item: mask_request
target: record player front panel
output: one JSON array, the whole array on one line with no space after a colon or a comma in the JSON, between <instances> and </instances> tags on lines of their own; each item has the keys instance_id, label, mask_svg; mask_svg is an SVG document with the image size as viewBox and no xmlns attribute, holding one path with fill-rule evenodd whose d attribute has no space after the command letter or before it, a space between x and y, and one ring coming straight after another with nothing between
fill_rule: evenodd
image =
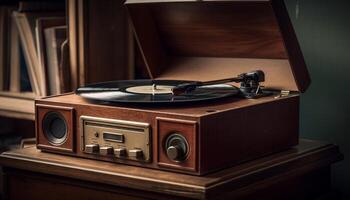
<instances>
[{"instance_id":1,"label":"record player front panel","mask_svg":"<svg viewBox=\"0 0 350 200\"><path fill-rule=\"evenodd\" d=\"M220 101L196 104L172 106L133 106L93 104L74 94L66 94L57 96L36 100L37 120L37 147L44 151L69 155L110 162L197 175L201 175L245 161L283 150L298 144L299 111L299 95L291 95L277 99L273 96L264 97L257 99L226 98ZM46 112L69 112L66 108L70 108L69 115L72 119L67 118L67 125L71 137L61 144L51 146L43 132L43 117ZM71 143L72 151L66 151L61 149ZM100 138L95 138L95 132L99 133ZM126 154L121 152L124 147ZM104 133L108 135L104 138Z\"/></svg>"},{"instance_id":2,"label":"record player front panel","mask_svg":"<svg viewBox=\"0 0 350 200\"><path fill-rule=\"evenodd\" d=\"M141 123L130 121L111 119L88 116L80 116L80 150L84 153L118 159L133 160L143 162L151 162L150 151L151 146L150 135L150 125L147 123Z\"/></svg>"}]
</instances>

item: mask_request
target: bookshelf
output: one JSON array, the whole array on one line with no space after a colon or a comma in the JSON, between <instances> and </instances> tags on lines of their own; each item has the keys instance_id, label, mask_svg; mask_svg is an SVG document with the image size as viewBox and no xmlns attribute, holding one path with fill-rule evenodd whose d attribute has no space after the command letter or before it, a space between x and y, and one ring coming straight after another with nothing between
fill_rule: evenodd
<instances>
[{"instance_id":1,"label":"bookshelf","mask_svg":"<svg viewBox=\"0 0 350 200\"><path fill-rule=\"evenodd\" d=\"M35 96L33 93L29 92L22 93L12 92L1 91L0 94L0 116L30 120L34 120L34 100Z\"/></svg>"},{"instance_id":2,"label":"bookshelf","mask_svg":"<svg viewBox=\"0 0 350 200\"><path fill-rule=\"evenodd\" d=\"M90 83L134 78L134 43L129 22L122 1L108 0L101 1L97 0L43 0L5 1L0 3L0 7L11 8L11 15L21 19L17 23L20 38L17 42L21 43L26 64L31 90L22 91L21 86L13 87L12 81L21 79L22 74L3 72L7 70L13 71L13 57L6 57L5 62L0 62L1 76L9 82L0 86L4 87L7 83L7 88L0 91L0 116L16 119L34 121L34 100L45 96L72 91L80 86ZM47 52L51 49L39 42L42 40L47 41L47 29L63 25L66 29L65 40L60 42L59 59L53 59ZM17 50L13 48L15 42L9 42L0 53L5 55ZM36 19L36 27L28 26L33 24L25 22L31 17ZM59 62L60 72L51 67L50 63ZM29 36L25 26L29 29L38 29ZM9 28L12 23L10 19L5 27ZM56 44L59 39L56 33ZM44 39L40 39L40 33ZM45 27L42 31L40 27Z\"/></svg>"}]
</instances>

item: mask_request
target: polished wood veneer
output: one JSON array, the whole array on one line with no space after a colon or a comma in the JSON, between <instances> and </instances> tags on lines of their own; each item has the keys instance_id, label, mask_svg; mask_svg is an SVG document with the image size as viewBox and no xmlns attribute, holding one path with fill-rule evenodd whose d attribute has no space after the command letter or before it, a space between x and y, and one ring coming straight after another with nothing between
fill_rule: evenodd
<instances>
[{"instance_id":1,"label":"polished wood veneer","mask_svg":"<svg viewBox=\"0 0 350 200\"><path fill-rule=\"evenodd\" d=\"M33 199L42 195L45 190L45 199L57 199L57 197L65 197L69 199L89 197L105 197L109 199L117 198L132 199L230 199L313 199L323 194L330 192L330 165L344 158L335 145L302 139L297 147L288 150L203 176L194 176L131 166L91 160L42 152L33 147L5 152L0 155L0 165L4 167L5 174L4 179L6 198L11 199L26 198Z\"/></svg>"},{"instance_id":2,"label":"polished wood veneer","mask_svg":"<svg viewBox=\"0 0 350 200\"><path fill-rule=\"evenodd\" d=\"M37 111L37 126L38 130L37 139L37 146L40 150L94 159L152 168L201 175L214 171L232 166L239 163L290 148L298 143L299 111L299 94L293 94L289 96L276 99L274 95L256 99L246 99L234 97L208 102L192 104L153 106L139 106L126 104L110 105L97 104L85 100L76 94L65 94L36 100ZM117 159L112 156L95 155L84 153L80 147L83 143L81 133L82 128L79 122L81 116L88 116L118 120L146 123L150 124L151 140L151 161L147 162L121 159ZM49 110L61 112L60 108L71 108L75 116L69 121L74 122L71 128L73 136L67 143L74 144L71 152L61 150L67 144L48 146L45 138L41 132L41 115ZM189 146L189 156L182 162L174 162L167 158L166 151L164 145L168 135L178 132L187 139Z\"/></svg>"},{"instance_id":3,"label":"polished wood veneer","mask_svg":"<svg viewBox=\"0 0 350 200\"><path fill-rule=\"evenodd\" d=\"M73 94L68 94L36 100L38 122L40 118L41 106L51 106L54 111L58 107L70 107L74 110L73 139L66 142L74 145L72 152L65 152L58 146L45 146L45 139L41 134L37 134L38 148L47 151L94 159L198 175L202 175L287 149L298 144L299 124L299 92L305 92L310 82L308 72L286 9L282 0L246 1L225 1L215 0L205 1L188 0L184 1L164 0L126 0L125 5L132 25L142 61L151 79L165 79L201 81L233 77L254 70L263 70L267 77L262 86L278 91L287 90L292 94L278 99L273 96L255 99L229 98L209 102L182 105L144 106L121 104L110 106L103 103L99 105L87 102ZM151 158L149 163L93 154L83 153L82 127L77 123L82 116L87 116L145 123L149 124L151 131ZM177 163L169 158L165 144L169 135L178 132L188 141L189 150L188 157Z\"/></svg>"},{"instance_id":4,"label":"polished wood veneer","mask_svg":"<svg viewBox=\"0 0 350 200\"><path fill-rule=\"evenodd\" d=\"M253 1L245 0L233 1L217 0L205 0L201 1L193 0L180 1L168 0L161 1L157 0L127 0L126 4L135 32L135 36L144 62L150 77L154 79L198 80L204 81L227 78L249 71L259 69L267 72L265 86L280 89L305 92L310 83L310 79L302 53L286 8L282 0L259 0Z\"/></svg>"}]
</instances>

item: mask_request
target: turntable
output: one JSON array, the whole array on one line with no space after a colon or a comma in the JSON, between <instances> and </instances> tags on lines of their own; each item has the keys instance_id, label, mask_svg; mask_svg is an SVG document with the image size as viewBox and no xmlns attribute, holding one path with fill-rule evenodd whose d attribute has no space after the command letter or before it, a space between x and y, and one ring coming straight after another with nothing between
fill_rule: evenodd
<instances>
[{"instance_id":1,"label":"turntable","mask_svg":"<svg viewBox=\"0 0 350 200\"><path fill-rule=\"evenodd\" d=\"M261 1L161 1L127 0L126 4L134 29L136 41L151 80L139 80L115 81L88 85L77 89L75 93L59 95L36 100L37 147L43 151L70 155L105 161L198 175L204 174L289 148L298 143L299 116L299 93L306 90L310 81L303 57L286 9L283 0Z\"/></svg>"},{"instance_id":2,"label":"turntable","mask_svg":"<svg viewBox=\"0 0 350 200\"><path fill-rule=\"evenodd\" d=\"M247 73L242 73L236 77L219 80L214 80L205 82L195 81L165 80L129 80L117 81L94 84L76 89L76 93L82 97L96 102L97 103L126 103L130 105L135 104L150 104L154 105L163 104L172 104L187 103L203 101L208 101L236 95L246 98L256 98L273 94L273 91L263 90L259 84L265 80L265 75L263 71L258 70ZM234 82L240 82L240 88L238 88L233 85L223 83L231 83Z\"/></svg>"}]
</instances>

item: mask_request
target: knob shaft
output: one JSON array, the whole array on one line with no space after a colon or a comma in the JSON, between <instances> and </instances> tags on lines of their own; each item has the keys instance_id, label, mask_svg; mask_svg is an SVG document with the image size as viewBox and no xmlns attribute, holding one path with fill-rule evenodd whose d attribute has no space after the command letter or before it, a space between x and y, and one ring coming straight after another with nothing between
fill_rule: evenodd
<instances>
[{"instance_id":1,"label":"knob shaft","mask_svg":"<svg viewBox=\"0 0 350 200\"><path fill-rule=\"evenodd\" d=\"M180 147L182 146L176 145L175 146L171 146L167 148L167 155L169 159L174 160L181 160L181 159L183 156L185 152L183 151L185 150Z\"/></svg>"},{"instance_id":2,"label":"knob shaft","mask_svg":"<svg viewBox=\"0 0 350 200\"><path fill-rule=\"evenodd\" d=\"M176 162L180 162L185 160L187 157L187 156L189 149L187 141L181 134L175 133L176 134L172 134L167 138L166 143L166 149L167 157L171 160Z\"/></svg>"}]
</instances>

